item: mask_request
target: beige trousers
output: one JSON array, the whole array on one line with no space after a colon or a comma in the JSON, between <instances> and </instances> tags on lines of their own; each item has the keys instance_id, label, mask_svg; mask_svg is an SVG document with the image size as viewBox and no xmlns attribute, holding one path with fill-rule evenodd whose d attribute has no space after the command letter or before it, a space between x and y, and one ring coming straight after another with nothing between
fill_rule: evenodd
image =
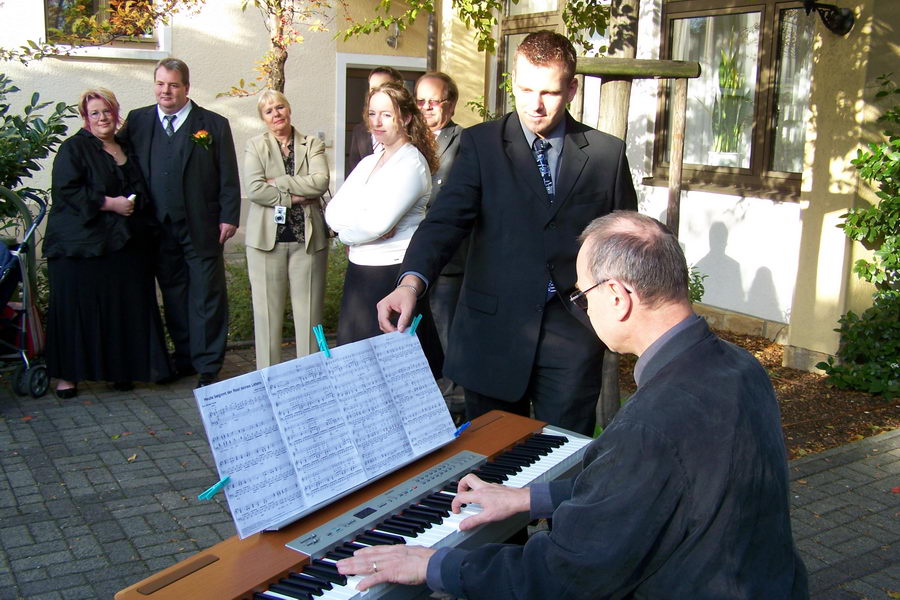
<instances>
[{"instance_id":1,"label":"beige trousers","mask_svg":"<svg viewBox=\"0 0 900 600\"><path fill-rule=\"evenodd\" d=\"M282 331L287 293L290 292L295 331L297 357L302 357L318 349L311 328L322 321L328 248L309 255L301 244L294 242L277 242L272 251L263 251L247 246L246 251L253 309L256 361L257 370L281 362Z\"/></svg>"}]
</instances>

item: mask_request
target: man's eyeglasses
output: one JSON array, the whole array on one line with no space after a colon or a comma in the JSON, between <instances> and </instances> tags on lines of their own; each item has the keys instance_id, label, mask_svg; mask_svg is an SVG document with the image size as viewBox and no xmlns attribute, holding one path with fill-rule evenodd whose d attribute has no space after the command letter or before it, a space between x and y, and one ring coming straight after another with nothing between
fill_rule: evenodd
<instances>
[{"instance_id":1,"label":"man's eyeglasses","mask_svg":"<svg viewBox=\"0 0 900 600\"><path fill-rule=\"evenodd\" d=\"M434 100L417 99L416 103L419 108L433 108L447 102L448 99Z\"/></svg>"},{"instance_id":2,"label":"man's eyeglasses","mask_svg":"<svg viewBox=\"0 0 900 600\"><path fill-rule=\"evenodd\" d=\"M610 281L610 278L606 278L599 281L593 285L582 291L577 289L577 288L570 294L569 299L572 303L582 310L587 312L588 306L588 302L586 296L588 292L609 281ZM633 292L623 285L622 286L626 293L630 294Z\"/></svg>"},{"instance_id":3,"label":"man's eyeglasses","mask_svg":"<svg viewBox=\"0 0 900 600\"><path fill-rule=\"evenodd\" d=\"M582 291L575 288L575 290L570 294L569 299L572 303L583 311L587 311L588 307L588 302L586 296L588 292L609 281L609 277L598 282Z\"/></svg>"}]
</instances>

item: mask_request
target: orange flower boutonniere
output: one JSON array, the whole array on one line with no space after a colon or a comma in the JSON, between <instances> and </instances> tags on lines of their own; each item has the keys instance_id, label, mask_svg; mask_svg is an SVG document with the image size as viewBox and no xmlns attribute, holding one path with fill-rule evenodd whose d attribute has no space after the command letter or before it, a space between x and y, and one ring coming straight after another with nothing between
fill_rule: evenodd
<instances>
[{"instance_id":1,"label":"orange flower boutonniere","mask_svg":"<svg viewBox=\"0 0 900 600\"><path fill-rule=\"evenodd\" d=\"M192 135L192 139L194 143L205 149L209 149L212 142L212 137L208 131L204 129L200 129Z\"/></svg>"}]
</instances>

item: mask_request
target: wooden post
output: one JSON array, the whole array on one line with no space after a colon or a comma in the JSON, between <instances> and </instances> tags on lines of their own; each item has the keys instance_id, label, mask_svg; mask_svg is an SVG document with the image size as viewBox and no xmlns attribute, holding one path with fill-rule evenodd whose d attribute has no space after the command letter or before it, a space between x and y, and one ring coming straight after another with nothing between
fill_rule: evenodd
<instances>
[{"instance_id":1,"label":"wooden post","mask_svg":"<svg viewBox=\"0 0 900 600\"><path fill-rule=\"evenodd\" d=\"M669 155L669 173L668 177L669 191L666 218L667 225L674 234L678 236L680 217L680 199L682 186L681 182L682 178L684 139L686 120L687 90L688 79L680 78L674 81L671 135Z\"/></svg>"},{"instance_id":2,"label":"wooden post","mask_svg":"<svg viewBox=\"0 0 900 600\"><path fill-rule=\"evenodd\" d=\"M598 129L624 140L627 133L628 116L632 83L632 76L604 76L601 86ZM638 17L640 0L618 0L611 3L609 56L622 60L634 60L636 53L636 43L638 31ZM602 371L602 387L596 410L597 423L605 429L620 408L620 390L618 378L619 355L609 350L604 355Z\"/></svg>"}]
</instances>

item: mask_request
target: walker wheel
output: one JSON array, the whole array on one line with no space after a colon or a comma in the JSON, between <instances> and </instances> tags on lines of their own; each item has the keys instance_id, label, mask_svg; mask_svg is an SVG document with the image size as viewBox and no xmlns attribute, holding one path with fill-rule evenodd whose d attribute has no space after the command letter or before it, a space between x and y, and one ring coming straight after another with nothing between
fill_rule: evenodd
<instances>
[{"instance_id":1,"label":"walker wheel","mask_svg":"<svg viewBox=\"0 0 900 600\"><path fill-rule=\"evenodd\" d=\"M13 373L11 382L14 393L20 396L28 395L28 371L23 363L18 365L17 365Z\"/></svg>"},{"instance_id":2,"label":"walker wheel","mask_svg":"<svg viewBox=\"0 0 900 600\"><path fill-rule=\"evenodd\" d=\"M45 365L38 365L30 369L28 379L29 390L32 397L37 398L44 396L49 388L50 379Z\"/></svg>"}]
</instances>

